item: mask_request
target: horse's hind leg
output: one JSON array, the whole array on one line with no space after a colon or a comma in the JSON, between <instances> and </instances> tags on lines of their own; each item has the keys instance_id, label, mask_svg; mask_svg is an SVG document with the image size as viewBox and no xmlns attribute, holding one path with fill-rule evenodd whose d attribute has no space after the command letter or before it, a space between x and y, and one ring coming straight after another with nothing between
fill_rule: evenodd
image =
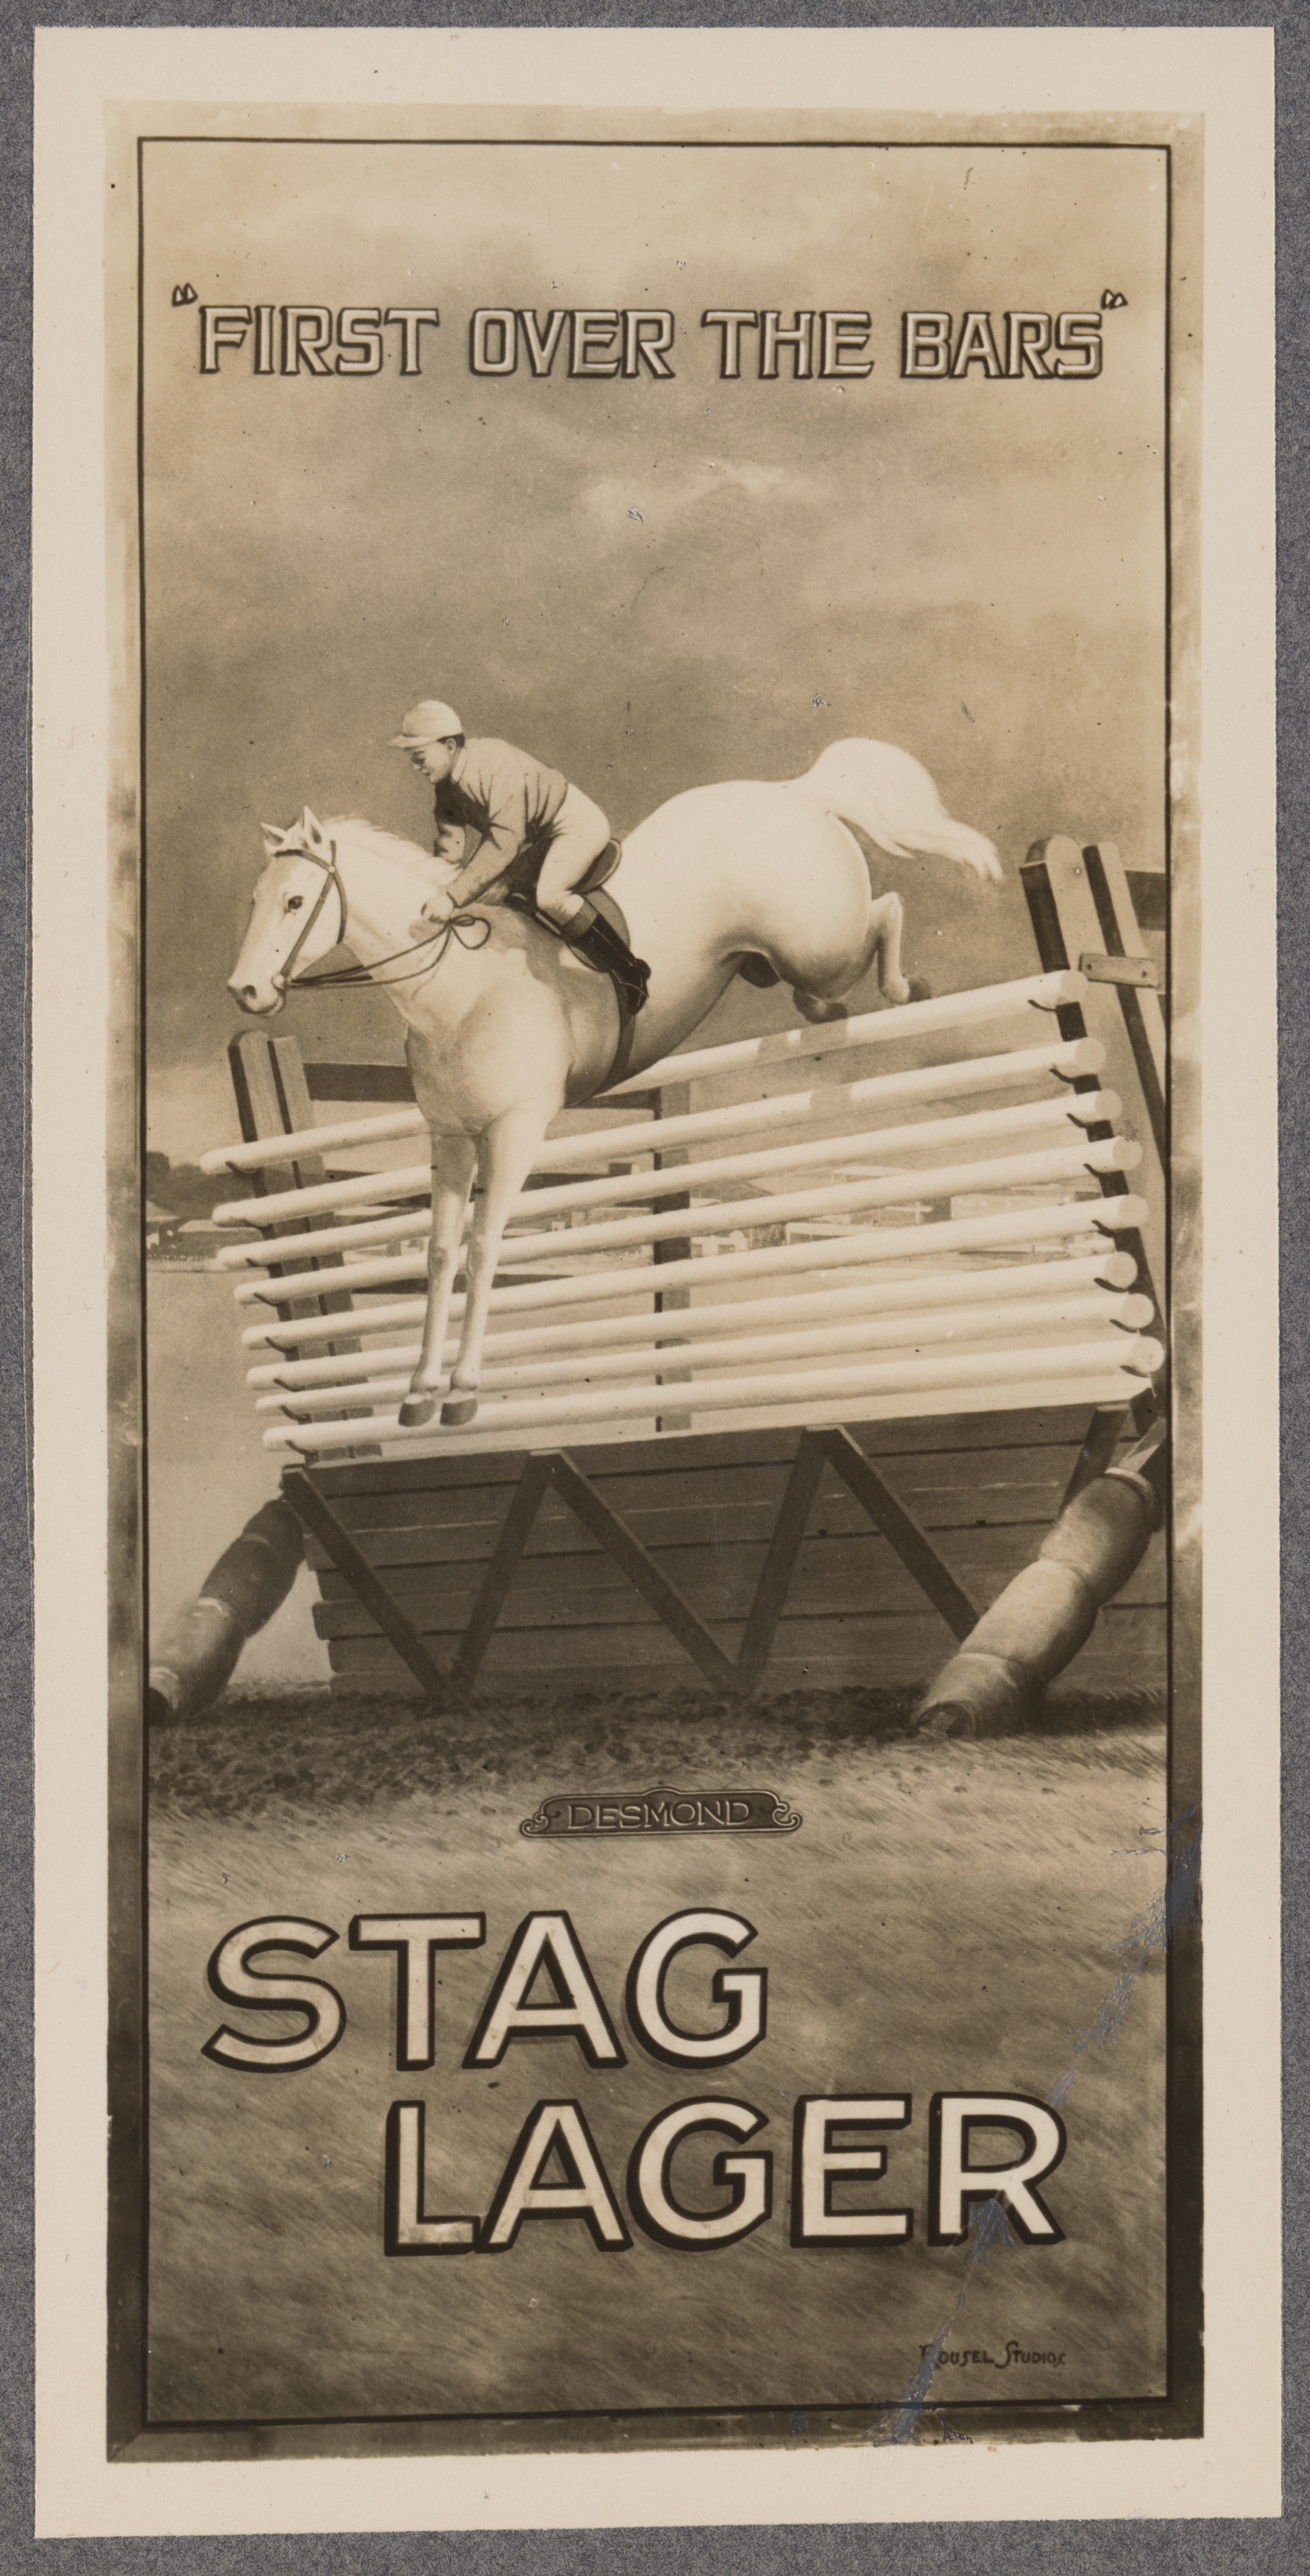
<instances>
[{"instance_id":1,"label":"horse's hind leg","mask_svg":"<svg viewBox=\"0 0 1310 2576\"><path fill-rule=\"evenodd\" d=\"M477 1146L477 1166L480 1185L468 1255L466 1304L460 1343L440 1417L444 1426L463 1427L474 1418L490 1296L506 1223L530 1170L558 1101L558 1094L543 1107L525 1106L506 1113L486 1129Z\"/></svg>"},{"instance_id":2,"label":"horse's hind leg","mask_svg":"<svg viewBox=\"0 0 1310 2576\"><path fill-rule=\"evenodd\" d=\"M796 1005L804 1019L819 1022L845 1017L843 997L854 989L876 959L880 989L891 1003L904 1003L912 998L912 989L901 969L901 943L904 914L902 901L898 893L890 892L870 902L865 938L855 968L847 966L825 983L792 987Z\"/></svg>"},{"instance_id":3,"label":"horse's hind leg","mask_svg":"<svg viewBox=\"0 0 1310 2576\"><path fill-rule=\"evenodd\" d=\"M890 892L872 901L870 914L871 930L870 942L866 957L866 966L876 954L880 990L891 1003L902 1004L911 999L911 987L902 970L901 949L904 919L903 903L898 893Z\"/></svg>"},{"instance_id":4,"label":"horse's hind leg","mask_svg":"<svg viewBox=\"0 0 1310 2576\"><path fill-rule=\"evenodd\" d=\"M476 1148L473 1138L457 1135L434 1138L432 1152L432 1230L429 1244L427 1305L419 1361L398 1418L404 1427L420 1427L433 1419L441 1380L446 1332L465 1214L475 1166Z\"/></svg>"}]
</instances>

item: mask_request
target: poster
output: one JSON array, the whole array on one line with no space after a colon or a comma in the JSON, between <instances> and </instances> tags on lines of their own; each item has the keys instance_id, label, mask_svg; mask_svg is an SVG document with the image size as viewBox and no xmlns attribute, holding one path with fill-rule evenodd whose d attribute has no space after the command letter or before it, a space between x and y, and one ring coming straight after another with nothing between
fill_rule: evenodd
<instances>
[{"instance_id":1,"label":"poster","mask_svg":"<svg viewBox=\"0 0 1310 2576\"><path fill-rule=\"evenodd\" d=\"M840 43L760 97L735 46L546 43L513 72L504 40L384 45L391 94L363 89L353 39L195 42L190 85L144 39L50 43L47 187L94 124L104 364L76 433L106 477L98 733L68 734L69 525L46 526L41 722L113 818L91 903L111 960L83 1015L107 1030L108 1298L80 1312L110 1495L97 1759L83 1635L46 1625L43 1759L85 1774L87 1891L51 1847L48 1904L107 1900L107 2340L80 2346L46 2256L51 2387L95 2380L79 2441L47 2430L49 2531L1072 2510L1094 2451L1103 2512L1164 2492L1185 2510L1272 2508L1269 2466L1214 2416L1229 2211L1206 2182L1204 2121L1234 2083L1222 1999L1241 1944L1200 1965L1201 1792L1240 1565L1249 1773L1220 1768L1219 1889L1265 1829L1274 1709L1258 1503L1202 1596L1199 1505L1226 1422L1201 1357L1232 1293L1210 1171L1260 1219L1269 1109L1249 979L1203 987L1202 925L1260 961L1270 872L1254 855L1237 923L1218 820L1234 762L1266 780L1258 688L1221 695L1207 546L1264 400L1263 239L1248 211L1246 298L1225 296L1223 209L1261 164L1261 44L1171 40L1115 92L1104 48L984 47L977 96L959 96L960 40ZM38 1121L69 1074L42 1073L64 792L38 774ZM38 1355L51 1350L70 1211L37 1150ZM1260 1463L1271 1339L1247 1321L1242 1478ZM1263 587L1249 568L1223 640L1260 635ZM48 1463L39 1490L51 1572L65 1549ZM1004 2462L1003 2500L982 2504L965 2455ZM38 1364L38 1439L72 1417ZM52 212L43 253L66 284L71 247ZM1274 2298L1259 2206L1256 2317Z\"/></svg>"}]
</instances>

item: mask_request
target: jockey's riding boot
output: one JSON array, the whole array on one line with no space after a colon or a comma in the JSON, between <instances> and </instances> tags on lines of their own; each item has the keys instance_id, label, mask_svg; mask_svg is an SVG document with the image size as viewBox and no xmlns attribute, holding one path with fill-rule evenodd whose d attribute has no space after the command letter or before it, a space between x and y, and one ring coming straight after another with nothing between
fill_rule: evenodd
<instances>
[{"instance_id":1,"label":"jockey's riding boot","mask_svg":"<svg viewBox=\"0 0 1310 2576\"><path fill-rule=\"evenodd\" d=\"M612 976L626 1010L635 1016L646 1004L650 969L646 962L636 957L611 923L587 903L567 923L557 925L565 942L595 968Z\"/></svg>"}]
</instances>

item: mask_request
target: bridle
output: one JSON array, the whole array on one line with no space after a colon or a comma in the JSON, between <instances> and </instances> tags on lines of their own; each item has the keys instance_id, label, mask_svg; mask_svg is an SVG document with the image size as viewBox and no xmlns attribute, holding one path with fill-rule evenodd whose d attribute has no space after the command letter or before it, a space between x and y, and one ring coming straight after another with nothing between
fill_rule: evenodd
<instances>
[{"instance_id":1,"label":"bridle","mask_svg":"<svg viewBox=\"0 0 1310 2576\"><path fill-rule=\"evenodd\" d=\"M320 917L330 893L335 890L339 907L339 926L335 945L346 944L349 918L346 892L338 864L336 842L331 840L327 859L318 851L302 846L293 855L309 860L323 871L324 883L281 968L280 975L282 991L356 987L376 982L378 968L436 948L423 966L406 975L384 978L384 986L416 980L435 970L444 956L454 935L464 947L476 951L487 943L492 925L484 914L454 913L427 938L379 960L371 967L357 965L314 975L293 976L295 962Z\"/></svg>"},{"instance_id":2,"label":"bridle","mask_svg":"<svg viewBox=\"0 0 1310 2576\"><path fill-rule=\"evenodd\" d=\"M303 847L294 854L309 860L322 869L324 877L323 885L280 970L284 987L292 982L295 962L316 924L331 891L335 888L339 906L339 929L336 944L345 944L348 919L348 904L337 861L336 845L333 841L329 846L330 855L326 860L316 851ZM303 979L307 987L310 979Z\"/></svg>"}]
</instances>

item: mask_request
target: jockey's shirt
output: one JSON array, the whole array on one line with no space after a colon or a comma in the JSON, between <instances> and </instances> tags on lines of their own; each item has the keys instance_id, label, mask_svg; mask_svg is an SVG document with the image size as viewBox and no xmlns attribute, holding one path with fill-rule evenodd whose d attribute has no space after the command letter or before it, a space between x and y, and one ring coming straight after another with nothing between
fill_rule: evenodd
<instances>
[{"instance_id":1,"label":"jockey's shirt","mask_svg":"<svg viewBox=\"0 0 1310 2576\"><path fill-rule=\"evenodd\" d=\"M473 738L459 752L451 776L436 788L434 808L437 827L453 823L477 831L481 843L459 874L459 899L468 901L511 870L533 883L569 786L564 776L504 741L494 738ZM513 869L519 859L527 862L523 870Z\"/></svg>"}]
</instances>

